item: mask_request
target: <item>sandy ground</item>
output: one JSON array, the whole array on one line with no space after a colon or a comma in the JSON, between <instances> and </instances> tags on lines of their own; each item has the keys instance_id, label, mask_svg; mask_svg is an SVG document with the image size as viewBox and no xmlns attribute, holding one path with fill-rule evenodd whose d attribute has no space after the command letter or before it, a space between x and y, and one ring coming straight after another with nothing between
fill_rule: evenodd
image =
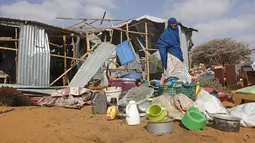
<instances>
[{"instance_id":1,"label":"sandy ground","mask_svg":"<svg viewBox=\"0 0 255 143\"><path fill-rule=\"evenodd\" d=\"M3 143L73 143L156 143L182 142L187 143L207 142L214 143L218 142L233 143L237 143L246 142L255 143L255 128L241 128L240 133L227 133L216 130L210 127L206 127L206 129L202 131L189 131L180 126L179 122L176 122L172 133L167 135L162 135L160 136L149 134L145 128L146 122L143 120L141 125L137 126L128 126L124 124L124 119L120 119L112 121L105 120L105 115L99 115L93 116L91 113L90 107L85 107L80 110L50 107L18 107L13 111L6 113L0 115L0 142ZM0 110L10 109L10 107L0 107Z\"/></svg>"}]
</instances>

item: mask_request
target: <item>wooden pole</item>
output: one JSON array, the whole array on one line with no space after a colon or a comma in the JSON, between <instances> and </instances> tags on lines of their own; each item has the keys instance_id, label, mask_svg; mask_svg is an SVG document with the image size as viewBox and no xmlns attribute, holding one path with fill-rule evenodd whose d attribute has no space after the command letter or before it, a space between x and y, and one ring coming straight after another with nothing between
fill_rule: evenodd
<instances>
[{"instance_id":1,"label":"wooden pole","mask_svg":"<svg viewBox=\"0 0 255 143\"><path fill-rule=\"evenodd\" d=\"M87 26L85 24L86 36L86 44L87 48L86 46L87 52L90 52L90 46L89 37L88 32L89 34Z\"/></svg>"},{"instance_id":2,"label":"wooden pole","mask_svg":"<svg viewBox=\"0 0 255 143\"><path fill-rule=\"evenodd\" d=\"M146 51L145 55L146 63L146 70L147 78L148 82L150 79L149 64L149 56L148 58L149 54L148 50L149 52L148 43L148 26L146 21L145 24L145 33L147 33L145 36Z\"/></svg>"},{"instance_id":3,"label":"wooden pole","mask_svg":"<svg viewBox=\"0 0 255 143\"><path fill-rule=\"evenodd\" d=\"M191 70L192 68L192 55L189 51L188 53L189 57L189 69L187 70Z\"/></svg>"},{"instance_id":4,"label":"wooden pole","mask_svg":"<svg viewBox=\"0 0 255 143\"><path fill-rule=\"evenodd\" d=\"M76 47L75 42L73 36L72 38L72 46L73 58L77 57L76 56ZM76 61L77 60L72 60L71 64L72 63Z\"/></svg>"},{"instance_id":5,"label":"wooden pole","mask_svg":"<svg viewBox=\"0 0 255 143\"><path fill-rule=\"evenodd\" d=\"M108 29L112 29L124 32L132 33L133 34L145 35L147 34L143 32L131 31L124 30L120 28L110 27L99 27L101 28L97 27L97 28L92 27L92 29L96 29L103 30ZM90 29L91 29L91 28L90 27Z\"/></svg>"},{"instance_id":6,"label":"wooden pole","mask_svg":"<svg viewBox=\"0 0 255 143\"><path fill-rule=\"evenodd\" d=\"M18 74L18 43L19 42L15 41L15 49L17 49L16 54L15 60L16 70L16 82L17 80L18 75L17 77ZM18 30L19 29L15 28L15 39L18 39Z\"/></svg>"},{"instance_id":7,"label":"wooden pole","mask_svg":"<svg viewBox=\"0 0 255 143\"><path fill-rule=\"evenodd\" d=\"M120 42L123 42L123 34L122 36L123 32L121 30L120 33Z\"/></svg>"},{"instance_id":8,"label":"wooden pole","mask_svg":"<svg viewBox=\"0 0 255 143\"><path fill-rule=\"evenodd\" d=\"M65 29L71 29L75 26L76 26L85 22L87 20L83 20L70 26Z\"/></svg>"},{"instance_id":9,"label":"wooden pole","mask_svg":"<svg viewBox=\"0 0 255 143\"><path fill-rule=\"evenodd\" d=\"M60 45L49 42L50 45L55 46L61 48L62 48Z\"/></svg>"},{"instance_id":10,"label":"wooden pole","mask_svg":"<svg viewBox=\"0 0 255 143\"><path fill-rule=\"evenodd\" d=\"M62 55L50 54L50 56L56 57L69 59L73 60L82 61L86 61L84 59L71 57L66 56L66 57ZM18 51L18 49L6 47L0 47L0 49L12 51Z\"/></svg>"},{"instance_id":11,"label":"wooden pole","mask_svg":"<svg viewBox=\"0 0 255 143\"><path fill-rule=\"evenodd\" d=\"M63 39L63 44L64 50L63 48L64 52L64 72L66 72L67 68L67 64L66 51L66 37L64 34ZM63 85L65 86L67 82L67 77L66 75L63 79Z\"/></svg>"},{"instance_id":12,"label":"wooden pole","mask_svg":"<svg viewBox=\"0 0 255 143\"><path fill-rule=\"evenodd\" d=\"M66 58L67 59L81 61L85 61L85 60L78 58L66 56L66 57L61 55L51 54L50 55L50 56L62 58Z\"/></svg>"},{"instance_id":13,"label":"wooden pole","mask_svg":"<svg viewBox=\"0 0 255 143\"><path fill-rule=\"evenodd\" d=\"M76 61L75 63L71 65L69 69L66 70L68 71L66 71L55 80L48 86L51 86L57 81L61 78L67 73L74 67L75 67L75 65L80 61ZM88 56L89 53L88 52L84 54L81 58L82 59L83 59L87 56ZM91 50L91 51L94 50L95 47L94 46Z\"/></svg>"},{"instance_id":14,"label":"wooden pole","mask_svg":"<svg viewBox=\"0 0 255 143\"><path fill-rule=\"evenodd\" d=\"M17 42L19 40L16 38L14 39L0 39L0 42ZM17 29L16 27L15 29Z\"/></svg>"},{"instance_id":15,"label":"wooden pole","mask_svg":"<svg viewBox=\"0 0 255 143\"><path fill-rule=\"evenodd\" d=\"M107 21L126 21L128 20L114 19L106 19L92 18L70 18L60 17L56 17L56 19L60 19L71 20L88 20L86 21L91 20L95 20L102 21L100 20Z\"/></svg>"},{"instance_id":16,"label":"wooden pole","mask_svg":"<svg viewBox=\"0 0 255 143\"><path fill-rule=\"evenodd\" d=\"M0 47L0 49L13 51L17 51L19 49L5 47Z\"/></svg>"},{"instance_id":17,"label":"wooden pole","mask_svg":"<svg viewBox=\"0 0 255 143\"><path fill-rule=\"evenodd\" d=\"M110 40L110 44L111 42L112 44L113 36L114 31L113 30L110 31L111 33L110 37L111 36Z\"/></svg>"}]
</instances>

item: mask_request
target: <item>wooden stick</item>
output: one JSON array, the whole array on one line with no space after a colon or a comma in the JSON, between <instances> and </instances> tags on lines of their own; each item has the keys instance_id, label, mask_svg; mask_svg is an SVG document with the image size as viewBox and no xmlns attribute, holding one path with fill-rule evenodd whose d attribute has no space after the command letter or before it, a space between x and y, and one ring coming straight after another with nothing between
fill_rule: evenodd
<instances>
[{"instance_id":1,"label":"wooden stick","mask_svg":"<svg viewBox=\"0 0 255 143\"><path fill-rule=\"evenodd\" d=\"M50 56L62 58L66 58L67 59L81 61L85 61L85 60L78 58L66 56L66 57L61 55L51 54L50 55Z\"/></svg>"},{"instance_id":2,"label":"wooden stick","mask_svg":"<svg viewBox=\"0 0 255 143\"><path fill-rule=\"evenodd\" d=\"M129 25L129 29L131 27L133 27L141 23L142 21L138 22L137 22L131 25ZM124 28L123 30L125 30Z\"/></svg>"},{"instance_id":3,"label":"wooden stick","mask_svg":"<svg viewBox=\"0 0 255 143\"><path fill-rule=\"evenodd\" d=\"M192 69L192 54L188 52L189 58L189 69L188 70Z\"/></svg>"},{"instance_id":4,"label":"wooden stick","mask_svg":"<svg viewBox=\"0 0 255 143\"><path fill-rule=\"evenodd\" d=\"M150 79L149 64L149 59L148 55L149 55L148 40L148 26L146 21L145 23L145 33L147 33L145 36L146 51L145 55L146 63L147 67L146 65L147 77L148 82Z\"/></svg>"},{"instance_id":5,"label":"wooden stick","mask_svg":"<svg viewBox=\"0 0 255 143\"><path fill-rule=\"evenodd\" d=\"M68 59L80 61L86 61L84 59L71 57L67 56L66 55L66 59ZM18 49L11 48L5 47L0 47L0 49L14 51L18 51ZM61 55L54 54L50 54L50 56L62 58L65 58L65 56Z\"/></svg>"},{"instance_id":6,"label":"wooden stick","mask_svg":"<svg viewBox=\"0 0 255 143\"><path fill-rule=\"evenodd\" d=\"M105 11L101 20L100 24L101 26L105 18L106 12L107 11Z\"/></svg>"},{"instance_id":7,"label":"wooden stick","mask_svg":"<svg viewBox=\"0 0 255 143\"><path fill-rule=\"evenodd\" d=\"M65 29L69 29L69 30L73 28L73 27L85 22L87 20L83 20L70 26Z\"/></svg>"},{"instance_id":8,"label":"wooden stick","mask_svg":"<svg viewBox=\"0 0 255 143\"><path fill-rule=\"evenodd\" d=\"M50 87L51 86L57 81L61 78L67 73L74 67L75 67L75 65L80 61L76 61L75 63L71 65L69 69L66 70L68 71L66 71L55 80L48 86ZM85 53L81 58L82 59L84 59L87 55L88 57L89 52ZM94 46L91 50L91 51L94 50L95 47Z\"/></svg>"},{"instance_id":9,"label":"wooden stick","mask_svg":"<svg viewBox=\"0 0 255 143\"><path fill-rule=\"evenodd\" d=\"M63 42L64 50L63 48L64 52L64 73L67 69L67 65L66 52L67 48L66 50L67 46L66 48L66 37L64 34L63 38ZM67 75L66 75L63 80L63 84L65 87L67 80Z\"/></svg>"},{"instance_id":10,"label":"wooden stick","mask_svg":"<svg viewBox=\"0 0 255 143\"><path fill-rule=\"evenodd\" d=\"M73 58L77 57L76 56L76 47L75 42L73 36L72 38L72 44ZM75 59L74 61L73 59L71 63L75 62Z\"/></svg>"},{"instance_id":11,"label":"wooden stick","mask_svg":"<svg viewBox=\"0 0 255 143\"><path fill-rule=\"evenodd\" d=\"M0 115L1 114L9 112L16 110L14 109L6 109L8 110L0 111Z\"/></svg>"},{"instance_id":12,"label":"wooden stick","mask_svg":"<svg viewBox=\"0 0 255 143\"><path fill-rule=\"evenodd\" d=\"M111 32L111 36L110 34L111 37L110 39L110 43L112 43L113 37L113 35L114 31L113 30L109 32Z\"/></svg>"},{"instance_id":13,"label":"wooden stick","mask_svg":"<svg viewBox=\"0 0 255 143\"><path fill-rule=\"evenodd\" d=\"M128 19L126 20L128 21L123 21L115 24L113 25L114 27L122 24L125 25L122 23L126 22L125 23L131 20L135 19L135 17L133 17Z\"/></svg>"},{"instance_id":14,"label":"wooden stick","mask_svg":"<svg viewBox=\"0 0 255 143\"><path fill-rule=\"evenodd\" d=\"M99 20L108 21L126 21L128 20L114 19L106 19L92 18L70 18L60 17L56 17L56 19L60 19L71 20L96 20L101 21Z\"/></svg>"},{"instance_id":15,"label":"wooden stick","mask_svg":"<svg viewBox=\"0 0 255 143\"><path fill-rule=\"evenodd\" d=\"M131 31L124 30L120 28L108 27L99 27L101 28L97 27L96 28L94 27L91 28L94 29L103 30L108 29L112 29L124 32L126 32L134 34L146 35L147 34L143 32ZM90 27L89 29L91 29Z\"/></svg>"},{"instance_id":16,"label":"wooden stick","mask_svg":"<svg viewBox=\"0 0 255 143\"><path fill-rule=\"evenodd\" d=\"M120 42L123 42L123 35L121 34L123 34L121 30L120 33Z\"/></svg>"},{"instance_id":17,"label":"wooden stick","mask_svg":"<svg viewBox=\"0 0 255 143\"><path fill-rule=\"evenodd\" d=\"M60 45L49 42L50 45L55 46L61 48L62 48Z\"/></svg>"},{"instance_id":18,"label":"wooden stick","mask_svg":"<svg viewBox=\"0 0 255 143\"><path fill-rule=\"evenodd\" d=\"M87 52L90 52L90 44L88 32L87 26L85 24L86 36L86 46Z\"/></svg>"},{"instance_id":19,"label":"wooden stick","mask_svg":"<svg viewBox=\"0 0 255 143\"><path fill-rule=\"evenodd\" d=\"M19 40L16 38L14 39L0 39L0 42L17 42Z\"/></svg>"},{"instance_id":20,"label":"wooden stick","mask_svg":"<svg viewBox=\"0 0 255 143\"><path fill-rule=\"evenodd\" d=\"M7 47L0 47L0 49L6 50L17 51L18 49L11 48Z\"/></svg>"},{"instance_id":21,"label":"wooden stick","mask_svg":"<svg viewBox=\"0 0 255 143\"><path fill-rule=\"evenodd\" d=\"M145 34L147 33L133 31L125 30L124 30L120 28L110 28L112 29L121 31L130 33L135 34L147 35Z\"/></svg>"},{"instance_id":22,"label":"wooden stick","mask_svg":"<svg viewBox=\"0 0 255 143\"><path fill-rule=\"evenodd\" d=\"M15 49L17 49L16 54L15 60L16 70L16 82L17 80L18 75L17 77L18 74L18 43L19 42L15 41ZM18 30L19 29L15 28L15 39L18 39Z\"/></svg>"},{"instance_id":23,"label":"wooden stick","mask_svg":"<svg viewBox=\"0 0 255 143\"><path fill-rule=\"evenodd\" d=\"M84 23L86 24L81 27L74 27L76 28L80 28L81 29L86 25L90 26L91 27L87 29L96 29L100 31L104 31L106 29L112 29L124 32L127 32L127 30L124 30L120 28L112 27L97 27L93 26L88 23ZM142 32L132 31L128 31L129 33L142 35L146 35L146 33Z\"/></svg>"}]
</instances>

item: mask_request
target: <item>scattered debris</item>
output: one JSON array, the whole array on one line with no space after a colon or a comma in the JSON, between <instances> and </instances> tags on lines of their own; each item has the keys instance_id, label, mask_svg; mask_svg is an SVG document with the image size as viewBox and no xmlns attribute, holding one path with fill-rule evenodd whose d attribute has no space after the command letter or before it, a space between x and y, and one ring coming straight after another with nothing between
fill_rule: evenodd
<instances>
[{"instance_id":1,"label":"scattered debris","mask_svg":"<svg viewBox=\"0 0 255 143\"><path fill-rule=\"evenodd\" d=\"M5 106L26 106L33 105L33 103L28 96L25 95L13 88L5 87L1 87L0 90L0 105Z\"/></svg>"}]
</instances>

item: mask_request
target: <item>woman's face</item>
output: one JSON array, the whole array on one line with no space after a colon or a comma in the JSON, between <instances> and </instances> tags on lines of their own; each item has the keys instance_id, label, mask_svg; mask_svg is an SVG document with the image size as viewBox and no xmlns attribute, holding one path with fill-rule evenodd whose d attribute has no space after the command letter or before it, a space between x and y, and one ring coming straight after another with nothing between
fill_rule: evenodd
<instances>
[{"instance_id":1,"label":"woman's face","mask_svg":"<svg viewBox=\"0 0 255 143\"><path fill-rule=\"evenodd\" d=\"M170 27L174 29L176 27L177 23L176 22L172 22L170 25Z\"/></svg>"}]
</instances>

